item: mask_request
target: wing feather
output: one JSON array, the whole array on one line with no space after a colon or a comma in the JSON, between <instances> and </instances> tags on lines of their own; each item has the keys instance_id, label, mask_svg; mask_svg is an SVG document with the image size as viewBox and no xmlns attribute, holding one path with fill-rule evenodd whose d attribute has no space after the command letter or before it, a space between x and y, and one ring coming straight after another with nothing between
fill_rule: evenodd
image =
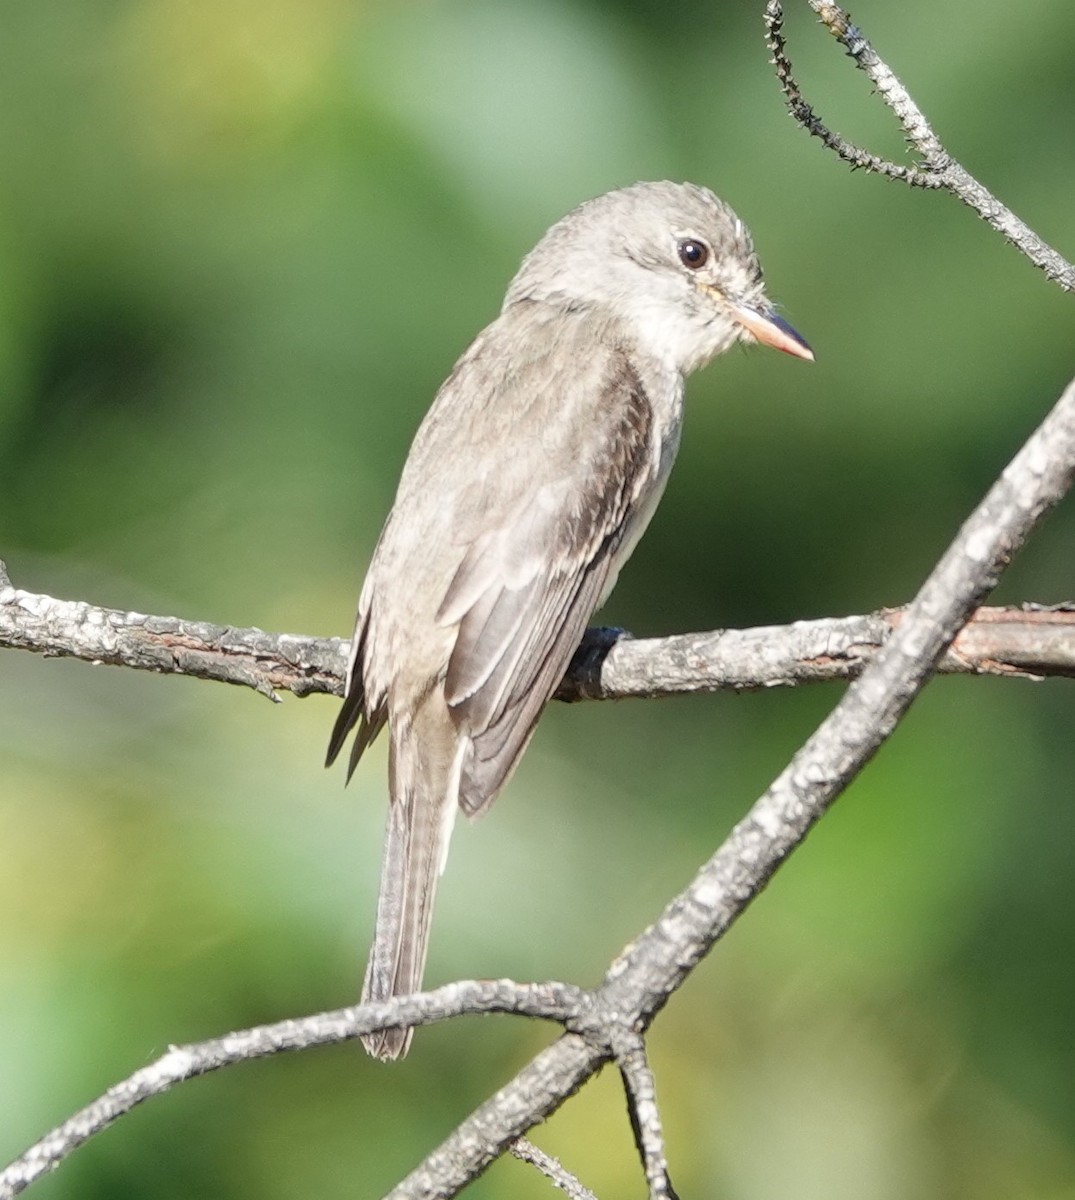
<instances>
[{"instance_id":1,"label":"wing feather","mask_svg":"<svg viewBox=\"0 0 1075 1200\"><path fill-rule=\"evenodd\" d=\"M464 592L470 606L458 616L458 631L447 669L446 698L458 727L470 740L461 775L460 804L469 815L477 815L491 803L508 778L527 743L542 708L558 685L614 570L618 569L617 552L629 539L641 494L656 483L651 408L641 382L625 357L618 358L604 384L601 412L615 414L598 459L560 484L547 485L522 515L473 547L457 573L459 594L450 589L441 606L442 614L456 616Z\"/></svg>"},{"instance_id":2,"label":"wing feather","mask_svg":"<svg viewBox=\"0 0 1075 1200\"><path fill-rule=\"evenodd\" d=\"M533 733L542 709L558 685L582 637L591 614L597 605L603 588L605 572L595 571L587 576L563 620L557 625L545 624L540 637L529 647L532 670L523 679L515 678L511 691L502 697L495 718L490 721L480 736L472 736L469 751L463 762L460 781L459 804L469 817L477 816L488 807L510 777Z\"/></svg>"}]
</instances>

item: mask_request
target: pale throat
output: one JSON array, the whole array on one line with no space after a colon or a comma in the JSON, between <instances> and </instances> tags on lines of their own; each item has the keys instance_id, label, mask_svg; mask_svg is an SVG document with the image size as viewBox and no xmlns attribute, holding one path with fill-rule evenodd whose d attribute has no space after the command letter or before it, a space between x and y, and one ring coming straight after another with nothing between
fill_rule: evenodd
<instances>
[{"instance_id":1,"label":"pale throat","mask_svg":"<svg viewBox=\"0 0 1075 1200\"><path fill-rule=\"evenodd\" d=\"M666 296L642 293L633 296L625 302L626 316L640 350L660 362L664 368L686 376L705 365L716 355L730 347L738 339L738 326L714 305L712 313L690 312L684 304L673 302Z\"/></svg>"}]
</instances>

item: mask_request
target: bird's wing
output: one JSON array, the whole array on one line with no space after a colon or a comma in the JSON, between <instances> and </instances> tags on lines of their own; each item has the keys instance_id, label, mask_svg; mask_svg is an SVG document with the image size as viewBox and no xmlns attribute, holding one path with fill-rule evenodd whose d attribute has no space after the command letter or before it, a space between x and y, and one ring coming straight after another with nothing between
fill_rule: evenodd
<instances>
[{"instance_id":1,"label":"bird's wing","mask_svg":"<svg viewBox=\"0 0 1075 1200\"><path fill-rule=\"evenodd\" d=\"M349 781L364 751L380 732L388 719L383 696L369 697L364 683L362 667L368 630L368 607L363 594L363 601L360 605L352 640L349 661L345 676L345 697L333 727L325 762L326 767L331 766L343 747L352 729L358 724L358 729L349 757L347 775Z\"/></svg>"},{"instance_id":2,"label":"bird's wing","mask_svg":"<svg viewBox=\"0 0 1075 1200\"><path fill-rule=\"evenodd\" d=\"M562 477L549 479L522 493L511 512L504 513L469 546L436 614L440 625L457 627L444 684L445 698L459 731L470 740L460 779L459 804L468 815L477 815L490 804L508 778L531 735L541 710L559 683L593 613L616 577L622 549L633 545L632 526L640 514L645 494L656 482L653 412L640 377L623 353L611 354L588 418L588 428Z\"/></svg>"}]
</instances>

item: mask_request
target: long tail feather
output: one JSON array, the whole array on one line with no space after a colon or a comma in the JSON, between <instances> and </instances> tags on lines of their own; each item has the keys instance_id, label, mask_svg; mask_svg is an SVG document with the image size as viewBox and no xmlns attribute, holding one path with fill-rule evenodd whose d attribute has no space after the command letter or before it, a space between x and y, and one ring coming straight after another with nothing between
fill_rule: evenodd
<instances>
[{"instance_id":1,"label":"long tail feather","mask_svg":"<svg viewBox=\"0 0 1075 1200\"><path fill-rule=\"evenodd\" d=\"M389 766L390 794L374 940L363 986L362 1002L382 1000L419 991L425 966L434 899L457 809L461 747L446 711L432 712L438 701L427 699L410 728L392 729ZM405 1056L413 1033L408 1028L381 1031L361 1039L368 1052L383 1061Z\"/></svg>"}]
</instances>

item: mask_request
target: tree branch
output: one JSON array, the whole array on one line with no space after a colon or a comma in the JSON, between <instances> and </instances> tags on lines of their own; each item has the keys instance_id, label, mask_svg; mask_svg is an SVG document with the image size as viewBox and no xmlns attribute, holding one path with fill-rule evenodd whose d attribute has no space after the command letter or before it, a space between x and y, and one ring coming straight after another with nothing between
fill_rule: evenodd
<instances>
[{"instance_id":1,"label":"tree branch","mask_svg":"<svg viewBox=\"0 0 1075 1200\"><path fill-rule=\"evenodd\" d=\"M573 1175L565 1169L558 1160L547 1154L524 1137L516 1140L510 1147L511 1153L521 1161L531 1164L543 1174L572 1200L597 1200L596 1196Z\"/></svg>"},{"instance_id":2,"label":"tree branch","mask_svg":"<svg viewBox=\"0 0 1075 1200\"><path fill-rule=\"evenodd\" d=\"M912 186L946 189L978 213L980 217L1065 290L1075 291L1075 268L1008 209L950 155L898 77L882 59L843 9L827 0L807 0L819 20L844 47L857 66L871 79L878 94L898 119L908 144L922 156L922 163L916 167L897 164L871 154L828 129L802 95L793 73L782 31L783 13L780 0L768 0L765 11L767 42L788 109L799 124L823 142L854 169L860 168L902 180Z\"/></svg>"},{"instance_id":3,"label":"tree branch","mask_svg":"<svg viewBox=\"0 0 1075 1200\"><path fill-rule=\"evenodd\" d=\"M86 1141L152 1096L163 1094L177 1084L231 1065L288 1051L341 1043L395 1025L426 1025L465 1013L511 1013L565 1023L583 1010L588 1002L582 989L559 983L517 984L509 980L457 982L420 995L337 1010L235 1032L203 1042L171 1047L162 1057L123 1080L39 1140L0 1172L0 1200L11 1200L41 1175L51 1170Z\"/></svg>"},{"instance_id":4,"label":"tree branch","mask_svg":"<svg viewBox=\"0 0 1075 1200\"><path fill-rule=\"evenodd\" d=\"M630 1124L652 1200L679 1200L669 1174L662 1124L656 1097L655 1077L649 1064L644 1039L641 1034L631 1033L622 1039L617 1049L617 1060L624 1085Z\"/></svg>"},{"instance_id":5,"label":"tree branch","mask_svg":"<svg viewBox=\"0 0 1075 1200\"><path fill-rule=\"evenodd\" d=\"M341 694L349 644L342 639L292 635L98 607L14 589L0 561L0 646L165 674L178 674L246 686L276 701L278 692ZM895 608L867 615L802 621L789 625L713 631L636 640L619 630L591 629L556 694L563 701L651 698L697 692L756 689L855 678L902 620L905 609ZM979 609L937 668L941 673L1075 677L1075 604Z\"/></svg>"},{"instance_id":6,"label":"tree branch","mask_svg":"<svg viewBox=\"0 0 1075 1200\"><path fill-rule=\"evenodd\" d=\"M255 628L240 628L98 607L79 601L68 601L15 589L0 561L0 646L56 656L74 657L84 661L162 673L186 675L247 686L274 700L279 689L301 696L314 692L342 693L342 671L346 664L346 646L341 640L271 634Z\"/></svg>"}]
</instances>

